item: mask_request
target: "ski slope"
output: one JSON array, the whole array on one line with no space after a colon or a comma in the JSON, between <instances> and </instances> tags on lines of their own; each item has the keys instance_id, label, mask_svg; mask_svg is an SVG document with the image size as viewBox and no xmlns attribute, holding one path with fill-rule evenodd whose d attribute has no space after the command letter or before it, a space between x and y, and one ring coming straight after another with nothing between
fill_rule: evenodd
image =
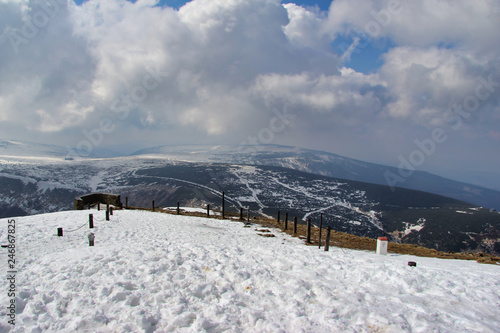
<instances>
[{"instance_id":1,"label":"ski slope","mask_svg":"<svg viewBox=\"0 0 500 333\"><path fill-rule=\"evenodd\" d=\"M15 218L16 230L16 329L7 322L8 282L4 277L0 281L0 332L422 332L500 332L500 267L473 262L395 255L380 256L370 252L338 249L334 247L328 252L304 245L300 240L271 229L276 238L259 237L256 226L246 228L239 222L138 211L115 211L110 221L104 221L104 211L70 211L34 216ZM7 218L0 221L0 244L7 244ZM2 262L0 272L3 277L7 276L7 249L0 248ZM94 213L95 229L88 229L88 213ZM87 236L92 231L95 235L95 247L89 247ZM58 226L64 229L64 237L56 237ZM417 268L406 265L409 260L417 262Z\"/></svg>"}]
</instances>

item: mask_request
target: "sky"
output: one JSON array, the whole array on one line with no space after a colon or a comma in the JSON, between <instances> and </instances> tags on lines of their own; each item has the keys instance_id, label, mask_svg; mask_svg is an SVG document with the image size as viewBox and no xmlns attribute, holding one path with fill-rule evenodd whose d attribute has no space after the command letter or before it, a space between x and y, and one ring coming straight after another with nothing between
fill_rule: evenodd
<instances>
[{"instance_id":1,"label":"sky","mask_svg":"<svg viewBox=\"0 0 500 333\"><path fill-rule=\"evenodd\" d=\"M367 161L399 167L399 173L387 181L397 185L416 169L493 188L500 189L500 34L500 2L496 0L459 1L351 0L289 2L276 0L196 0L192 1L110 0L66 1L0 0L0 138L40 142L80 148L89 152L104 147L142 147L169 144L283 144L327 151Z\"/></svg>"}]
</instances>

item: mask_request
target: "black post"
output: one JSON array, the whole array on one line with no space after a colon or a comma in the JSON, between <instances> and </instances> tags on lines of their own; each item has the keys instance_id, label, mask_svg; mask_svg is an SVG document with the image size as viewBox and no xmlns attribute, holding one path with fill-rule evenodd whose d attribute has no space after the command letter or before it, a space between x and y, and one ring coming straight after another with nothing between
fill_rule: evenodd
<instances>
[{"instance_id":1,"label":"black post","mask_svg":"<svg viewBox=\"0 0 500 333\"><path fill-rule=\"evenodd\" d=\"M225 192L222 192L222 219L225 219Z\"/></svg>"},{"instance_id":2,"label":"black post","mask_svg":"<svg viewBox=\"0 0 500 333\"><path fill-rule=\"evenodd\" d=\"M152 204L152 210L154 213L155 209L155 202L153 199Z\"/></svg>"},{"instance_id":3,"label":"black post","mask_svg":"<svg viewBox=\"0 0 500 333\"><path fill-rule=\"evenodd\" d=\"M210 205L207 205L207 217L210 217Z\"/></svg>"},{"instance_id":4,"label":"black post","mask_svg":"<svg viewBox=\"0 0 500 333\"><path fill-rule=\"evenodd\" d=\"M93 214L89 214L89 227L90 229L94 228Z\"/></svg>"},{"instance_id":5,"label":"black post","mask_svg":"<svg viewBox=\"0 0 500 333\"><path fill-rule=\"evenodd\" d=\"M243 220L243 209L244 208L240 207L240 220Z\"/></svg>"},{"instance_id":6,"label":"black post","mask_svg":"<svg viewBox=\"0 0 500 333\"><path fill-rule=\"evenodd\" d=\"M113 207L110 207L110 215L113 215Z\"/></svg>"},{"instance_id":7,"label":"black post","mask_svg":"<svg viewBox=\"0 0 500 333\"><path fill-rule=\"evenodd\" d=\"M297 234L297 218L295 215L294 220L294 234Z\"/></svg>"},{"instance_id":8,"label":"black post","mask_svg":"<svg viewBox=\"0 0 500 333\"><path fill-rule=\"evenodd\" d=\"M110 205L108 204L106 204L106 209L109 213L110 207Z\"/></svg>"},{"instance_id":9,"label":"black post","mask_svg":"<svg viewBox=\"0 0 500 333\"><path fill-rule=\"evenodd\" d=\"M322 223L323 219L322 218L323 214L321 212L320 216L320 220L319 233L319 243L318 248L321 248L322 231Z\"/></svg>"},{"instance_id":10,"label":"black post","mask_svg":"<svg viewBox=\"0 0 500 333\"><path fill-rule=\"evenodd\" d=\"M63 235L63 228L59 228L57 229L58 231L58 237L62 237Z\"/></svg>"},{"instance_id":11,"label":"black post","mask_svg":"<svg viewBox=\"0 0 500 333\"><path fill-rule=\"evenodd\" d=\"M177 207L176 212L178 216L180 213L180 202L177 202Z\"/></svg>"},{"instance_id":12,"label":"black post","mask_svg":"<svg viewBox=\"0 0 500 333\"><path fill-rule=\"evenodd\" d=\"M97 208L98 206L98 211L100 211L100 203L98 203Z\"/></svg>"},{"instance_id":13,"label":"black post","mask_svg":"<svg viewBox=\"0 0 500 333\"><path fill-rule=\"evenodd\" d=\"M311 243L311 219L309 219L311 218L307 219L307 228L306 239L306 243Z\"/></svg>"},{"instance_id":14,"label":"black post","mask_svg":"<svg viewBox=\"0 0 500 333\"><path fill-rule=\"evenodd\" d=\"M250 210L248 206L247 211L247 222L251 221L250 220L250 212L249 214Z\"/></svg>"},{"instance_id":15,"label":"black post","mask_svg":"<svg viewBox=\"0 0 500 333\"><path fill-rule=\"evenodd\" d=\"M324 251L329 251L330 240L331 228L332 227L328 226L327 229L325 245Z\"/></svg>"},{"instance_id":16,"label":"black post","mask_svg":"<svg viewBox=\"0 0 500 333\"><path fill-rule=\"evenodd\" d=\"M109 210L106 210L106 221L109 221L110 219L109 214Z\"/></svg>"},{"instance_id":17,"label":"black post","mask_svg":"<svg viewBox=\"0 0 500 333\"><path fill-rule=\"evenodd\" d=\"M277 215L277 221L279 224L280 220L280 210L278 210Z\"/></svg>"},{"instance_id":18,"label":"black post","mask_svg":"<svg viewBox=\"0 0 500 333\"><path fill-rule=\"evenodd\" d=\"M128 197L126 197L126 201L125 208L128 209Z\"/></svg>"},{"instance_id":19,"label":"black post","mask_svg":"<svg viewBox=\"0 0 500 333\"><path fill-rule=\"evenodd\" d=\"M288 228L288 212L286 212L285 215L285 223L284 230L286 231Z\"/></svg>"}]
</instances>

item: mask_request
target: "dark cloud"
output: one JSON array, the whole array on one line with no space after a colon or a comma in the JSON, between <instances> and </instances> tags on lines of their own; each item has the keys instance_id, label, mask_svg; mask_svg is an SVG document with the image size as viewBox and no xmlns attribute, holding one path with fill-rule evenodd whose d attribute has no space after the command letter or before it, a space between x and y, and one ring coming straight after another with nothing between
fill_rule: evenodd
<instances>
[{"instance_id":1,"label":"dark cloud","mask_svg":"<svg viewBox=\"0 0 500 333\"><path fill-rule=\"evenodd\" d=\"M420 168L444 174L450 159L455 165L473 154L479 169L492 172L498 164L499 118L500 74L498 5L493 1L335 1L328 13L274 0L194 0L179 9L155 6L156 1L112 1L90 0L79 6L62 0L52 1L49 7L45 1L0 0L0 129L5 136L35 140L76 145L99 131L103 137L95 136L95 146L136 140L151 144L178 143L240 143L261 134L261 143L282 143L322 149L382 163L397 165L399 156L409 155L416 148L415 140L424 138L436 128L444 128L451 138L439 146ZM383 65L371 74L360 73L347 67L350 52L369 52L363 43L377 43L381 40L392 40L382 59ZM336 54L331 45L338 36L352 36L353 43L346 54ZM285 129L275 121L278 111L290 115ZM459 113L453 106L465 104L473 111ZM102 121L113 124L103 131Z\"/></svg>"}]
</instances>

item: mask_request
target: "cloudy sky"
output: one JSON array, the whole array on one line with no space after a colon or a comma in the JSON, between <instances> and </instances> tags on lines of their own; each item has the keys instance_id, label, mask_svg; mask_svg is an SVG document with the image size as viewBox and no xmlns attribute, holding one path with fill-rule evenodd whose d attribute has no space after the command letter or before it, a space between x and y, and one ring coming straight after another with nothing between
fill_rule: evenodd
<instances>
[{"instance_id":1,"label":"cloudy sky","mask_svg":"<svg viewBox=\"0 0 500 333\"><path fill-rule=\"evenodd\" d=\"M119 0L0 0L0 138L75 146L88 150L113 145L136 142L144 146L168 144L237 144L264 143L285 144L328 151L368 161L396 166L406 163L417 169L500 189L500 7L499 0L425 0L419 1L379 0L298 1L294 3L277 0L195 0L191 1Z\"/></svg>"}]
</instances>

